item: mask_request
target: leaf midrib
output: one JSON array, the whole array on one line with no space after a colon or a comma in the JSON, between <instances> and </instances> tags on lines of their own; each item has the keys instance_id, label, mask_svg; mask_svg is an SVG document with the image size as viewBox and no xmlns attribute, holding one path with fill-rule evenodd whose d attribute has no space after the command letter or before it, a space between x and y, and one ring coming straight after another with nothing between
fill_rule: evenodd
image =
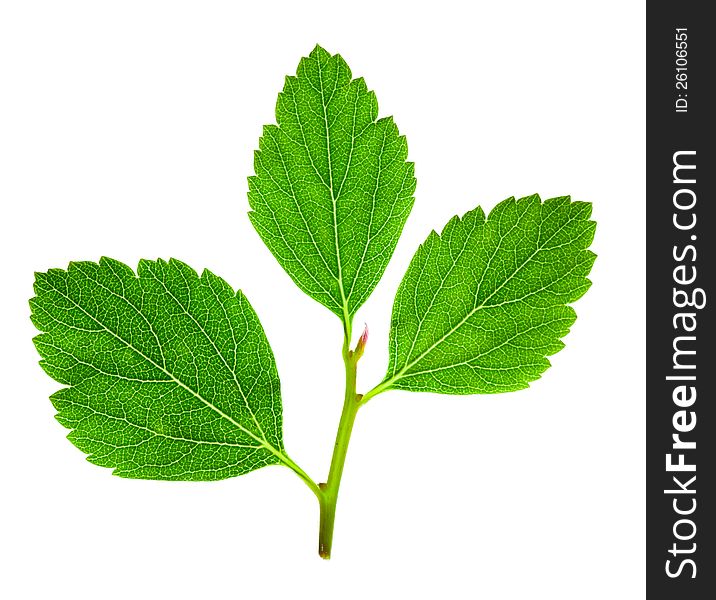
<instances>
[{"instance_id":1,"label":"leaf midrib","mask_svg":"<svg viewBox=\"0 0 716 600\"><path fill-rule=\"evenodd\" d=\"M319 59L318 64L319 83L323 116L326 136L326 150L328 165L329 182L328 186L331 198L333 219L335 251L336 250L338 274L337 278L341 297L344 323L347 331L350 329L350 323L351 319L348 308L343 282L342 265L338 230L337 215L337 199L334 192L333 185L333 176L332 161L330 139L330 129L328 121L326 109L327 109L323 87L322 70L322 64ZM339 75L337 72L336 77L336 88L338 85ZM331 96L335 93L335 88ZM354 141L352 138L352 146Z\"/></svg>"}]
</instances>

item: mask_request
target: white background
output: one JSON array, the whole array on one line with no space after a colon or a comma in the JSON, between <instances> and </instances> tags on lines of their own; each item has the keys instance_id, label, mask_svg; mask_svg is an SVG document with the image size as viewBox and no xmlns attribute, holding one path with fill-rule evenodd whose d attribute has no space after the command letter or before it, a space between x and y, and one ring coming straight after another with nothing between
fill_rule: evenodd
<instances>
[{"instance_id":1,"label":"white background","mask_svg":"<svg viewBox=\"0 0 716 600\"><path fill-rule=\"evenodd\" d=\"M287 2L5 2L0 13L0 189L2 242L2 374L0 595L11 600L42 598L341 598L632 599L644 596L644 157L645 145L644 2L368 2ZM251 298L273 346L283 387L286 447L295 460L317 480L325 478L342 399L341 331L338 319L298 290L260 241L247 219L246 180L262 125L274 121L273 108L284 79L317 42L342 56L378 95L381 116L392 114L408 141L418 180L415 206L385 277L355 320L356 337L367 321L371 340L360 366L359 387L363 392L381 379L387 363L387 334L393 295L413 253L430 230L479 204L488 209L509 195L568 195L592 202L598 224L592 289L575 305L579 317L550 370L527 390L509 395L457 397L391 392L372 401L359 415L341 488L332 561L317 558L317 502L289 470L273 466L237 479L208 484L123 480L91 464L66 439L47 397L59 387L38 367L27 301L32 295L33 272L107 254L135 267L139 258L173 257L219 274Z\"/></svg>"}]
</instances>

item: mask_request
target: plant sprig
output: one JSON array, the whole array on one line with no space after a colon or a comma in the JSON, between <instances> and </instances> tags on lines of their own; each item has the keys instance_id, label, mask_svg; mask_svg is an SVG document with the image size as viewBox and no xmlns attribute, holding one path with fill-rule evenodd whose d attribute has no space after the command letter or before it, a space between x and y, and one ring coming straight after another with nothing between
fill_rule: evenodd
<instances>
[{"instance_id":1,"label":"plant sprig","mask_svg":"<svg viewBox=\"0 0 716 600\"><path fill-rule=\"evenodd\" d=\"M273 354L257 315L244 295L207 270L200 275L179 260L140 261L137 271L108 257L36 274L31 318L41 333L34 339L44 370L65 387L51 396L60 423L71 430L68 437L94 464L112 468L115 475L131 478L206 481L238 476L268 465L283 465L295 472L317 497L320 509L319 554L326 559L331 555L337 499L352 429L361 405L391 389L451 394L501 393L525 388L549 367L548 356L559 351L576 316L570 305L586 292L595 255L589 249L595 230L590 204L563 197L542 201L537 195L497 203L487 217L480 207L450 221L439 235L433 231L416 252L396 294L391 321L388 368L384 379L362 395L356 389L357 366L368 341L367 328L352 348L353 317L375 288L390 260L414 201L414 165L407 161L407 144L391 118L378 118L377 99L362 79L353 79L345 60L318 47L299 64L296 76L287 77L276 107L277 125L265 126L255 157L255 175L249 178L250 220L266 245L299 288L337 315L342 324L346 387L328 478L319 484L291 459L283 446L281 386Z\"/></svg>"}]
</instances>

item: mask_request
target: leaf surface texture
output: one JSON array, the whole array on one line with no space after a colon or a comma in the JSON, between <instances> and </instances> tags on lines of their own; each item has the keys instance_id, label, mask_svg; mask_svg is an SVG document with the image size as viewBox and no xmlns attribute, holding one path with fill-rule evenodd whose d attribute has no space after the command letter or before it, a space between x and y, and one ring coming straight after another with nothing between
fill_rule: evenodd
<instances>
[{"instance_id":1,"label":"leaf surface texture","mask_svg":"<svg viewBox=\"0 0 716 600\"><path fill-rule=\"evenodd\" d=\"M454 394L495 393L523 389L551 365L546 357L563 349L561 338L567 334L577 315L569 305L583 295L591 284L587 278L595 258L589 248L594 235L595 223L590 221L591 205L561 197L541 202L537 195L516 200L511 198L497 204L486 219L481 207L449 221L440 235L432 232L416 253L397 292L392 314L388 371L383 386L399 389Z\"/></svg>"},{"instance_id":2,"label":"leaf surface texture","mask_svg":"<svg viewBox=\"0 0 716 600\"><path fill-rule=\"evenodd\" d=\"M36 274L35 297L31 300L32 320L42 333L34 339L46 373L65 386L51 397L60 423L72 430L67 437L96 464L113 468L116 475L134 478L180 480L215 480L239 475L266 465L282 463L282 410L279 381L273 355L257 316L242 292L234 292L227 283L207 270L200 276L181 261L141 261L136 275L127 265L104 257L99 263L73 262L67 270L54 269Z\"/></svg>"},{"instance_id":3,"label":"leaf surface texture","mask_svg":"<svg viewBox=\"0 0 716 600\"><path fill-rule=\"evenodd\" d=\"M391 117L379 119L376 95L368 90L362 78L353 79L349 67L340 55L331 55L318 45L309 56L301 60L296 75L287 77L276 106L277 125L265 125L254 162L256 175L249 178L250 219L263 241L300 289L348 322L374 289L385 270L412 206L415 183L413 163L406 162L407 144Z\"/></svg>"}]
</instances>

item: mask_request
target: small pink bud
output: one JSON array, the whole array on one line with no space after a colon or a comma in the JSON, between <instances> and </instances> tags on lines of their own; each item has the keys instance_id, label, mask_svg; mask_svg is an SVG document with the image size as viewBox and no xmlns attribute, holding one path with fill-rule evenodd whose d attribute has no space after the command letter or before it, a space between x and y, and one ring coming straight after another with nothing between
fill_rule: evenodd
<instances>
[{"instance_id":1,"label":"small pink bud","mask_svg":"<svg viewBox=\"0 0 716 600\"><path fill-rule=\"evenodd\" d=\"M367 344L369 332L367 324L364 324L364 330L359 340L358 345L360 347L365 348L366 344Z\"/></svg>"},{"instance_id":2,"label":"small pink bud","mask_svg":"<svg viewBox=\"0 0 716 600\"><path fill-rule=\"evenodd\" d=\"M368 324L364 325L364 330L359 339L356 348L354 352L354 356L358 359L363 355L368 339L368 334L369 334L367 325Z\"/></svg>"}]
</instances>

